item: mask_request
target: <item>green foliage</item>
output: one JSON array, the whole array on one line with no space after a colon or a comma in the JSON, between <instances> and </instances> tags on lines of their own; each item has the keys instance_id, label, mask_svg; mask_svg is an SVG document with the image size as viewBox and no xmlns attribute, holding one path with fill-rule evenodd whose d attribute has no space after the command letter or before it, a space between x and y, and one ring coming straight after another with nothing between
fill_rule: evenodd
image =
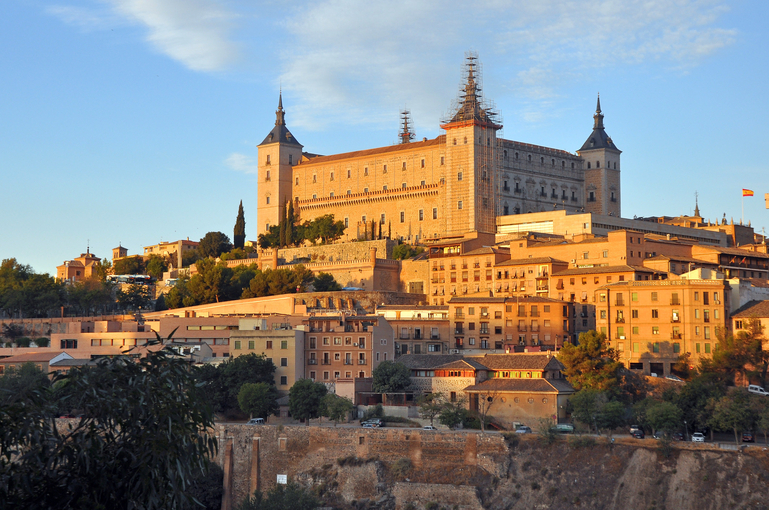
<instances>
[{"instance_id":1,"label":"green foliage","mask_svg":"<svg viewBox=\"0 0 769 510\"><path fill-rule=\"evenodd\" d=\"M199 254L202 258L217 258L223 253L228 252L232 249L232 245L228 236L221 232L208 232L200 241L197 250Z\"/></svg>"},{"instance_id":2,"label":"green foliage","mask_svg":"<svg viewBox=\"0 0 769 510\"><path fill-rule=\"evenodd\" d=\"M754 396L749 393L746 388L734 388L728 394L717 400L711 400L709 406L712 410L712 414L708 424L719 430L731 430L734 432L735 442L739 443L739 432L743 430L750 430L755 422L757 417L755 410L754 398L767 398L763 396Z\"/></svg>"},{"instance_id":3,"label":"green foliage","mask_svg":"<svg viewBox=\"0 0 769 510\"><path fill-rule=\"evenodd\" d=\"M362 421L364 421L373 418L384 418L384 410L382 404L376 404L375 406L371 407L365 411Z\"/></svg>"},{"instance_id":4,"label":"green foliage","mask_svg":"<svg viewBox=\"0 0 769 510\"><path fill-rule=\"evenodd\" d=\"M66 300L69 313L82 316L95 315L106 313L114 308L115 301L114 296L114 284L94 278L90 278L66 286Z\"/></svg>"},{"instance_id":5,"label":"green foliage","mask_svg":"<svg viewBox=\"0 0 769 510\"><path fill-rule=\"evenodd\" d=\"M445 397L440 393L425 393L417 400L417 404L419 407L419 413L422 418L430 420L430 425L434 425L434 418L438 416L443 410L445 403Z\"/></svg>"},{"instance_id":6,"label":"green foliage","mask_svg":"<svg viewBox=\"0 0 769 510\"><path fill-rule=\"evenodd\" d=\"M18 347L29 347L31 343L32 340L28 337L18 337L15 342Z\"/></svg>"},{"instance_id":7,"label":"green foliage","mask_svg":"<svg viewBox=\"0 0 769 510\"><path fill-rule=\"evenodd\" d=\"M341 285L339 285L331 274L323 272L321 272L313 279L312 284L313 289L317 292L332 291L338 291L342 289Z\"/></svg>"},{"instance_id":8,"label":"green foliage","mask_svg":"<svg viewBox=\"0 0 769 510\"><path fill-rule=\"evenodd\" d=\"M243 248L234 247L230 252L220 254L220 258L222 261L235 260L241 260L248 259L248 252Z\"/></svg>"},{"instance_id":9,"label":"green foliage","mask_svg":"<svg viewBox=\"0 0 769 510\"><path fill-rule=\"evenodd\" d=\"M168 270L168 264L166 259L156 254L151 254L147 260L145 265L147 274L158 280L162 279L164 272Z\"/></svg>"},{"instance_id":10,"label":"green foliage","mask_svg":"<svg viewBox=\"0 0 769 510\"><path fill-rule=\"evenodd\" d=\"M34 340L35 344L39 347L48 347L50 344L50 339L46 337L39 337Z\"/></svg>"},{"instance_id":11,"label":"green foliage","mask_svg":"<svg viewBox=\"0 0 769 510\"><path fill-rule=\"evenodd\" d=\"M337 394L329 393L322 397L320 415L327 417L335 423L335 427L341 420L346 420L354 408L355 407L350 399L336 395Z\"/></svg>"},{"instance_id":12,"label":"green foliage","mask_svg":"<svg viewBox=\"0 0 769 510\"><path fill-rule=\"evenodd\" d=\"M449 400L445 401L442 411L438 417L440 423L452 429L465 421L468 415L467 406L467 398L463 395L453 402Z\"/></svg>"},{"instance_id":13,"label":"green foliage","mask_svg":"<svg viewBox=\"0 0 769 510\"><path fill-rule=\"evenodd\" d=\"M239 408L239 394L243 385L251 383L263 383L269 386L274 390L274 373L276 369L275 365L262 354L247 354L230 358L225 362L217 366L205 365L196 369L196 375L199 380L205 383L204 388L206 399L217 413L221 413L230 411Z\"/></svg>"},{"instance_id":14,"label":"green foliage","mask_svg":"<svg viewBox=\"0 0 769 510\"><path fill-rule=\"evenodd\" d=\"M667 434L679 429L683 423L681 410L672 402L657 402L649 407L646 412L647 423L651 426L654 431L661 431Z\"/></svg>"},{"instance_id":15,"label":"green foliage","mask_svg":"<svg viewBox=\"0 0 769 510\"><path fill-rule=\"evenodd\" d=\"M37 387L25 392L4 394L0 415L0 499L7 508L46 509L52 508L169 509L187 508L190 501L187 490L194 476L207 470L210 456L216 453L216 439L207 432L214 424L211 409L203 403L199 388L185 361L166 349L149 353L143 358L120 357L102 360L95 366L70 369L68 373L55 375L53 388ZM52 417L57 409L64 407L81 411L84 416L68 428L58 430Z\"/></svg>"},{"instance_id":16,"label":"green foliage","mask_svg":"<svg viewBox=\"0 0 769 510\"><path fill-rule=\"evenodd\" d=\"M727 384L733 385L737 377L762 385L766 383L769 366L769 350L763 350L764 337L763 327L758 319L752 317L745 325L746 329L735 334L719 335L717 348L710 359L704 358L701 362L700 371L716 374Z\"/></svg>"},{"instance_id":17,"label":"green foliage","mask_svg":"<svg viewBox=\"0 0 769 510\"><path fill-rule=\"evenodd\" d=\"M19 338L23 335L23 328L18 324L12 323L2 324L2 336L9 340L14 341Z\"/></svg>"},{"instance_id":18,"label":"green foliage","mask_svg":"<svg viewBox=\"0 0 769 510\"><path fill-rule=\"evenodd\" d=\"M146 309L149 307L151 298L147 286L145 285L134 284L127 287L125 291L119 289L116 293L116 298L118 306L123 310L133 310Z\"/></svg>"},{"instance_id":19,"label":"green foliage","mask_svg":"<svg viewBox=\"0 0 769 510\"><path fill-rule=\"evenodd\" d=\"M145 274L145 264L144 260L141 256L137 255L119 259L115 261L113 265L113 274L117 275L132 274Z\"/></svg>"},{"instance_id":20,"label":"green foliage","mask_svg":"<svg viewBox=\"0 0 769 510\"><path fill-rule=\"evenodd\" d=\"M251 418L255 416L265 418L279 409L276 401L278 397L278 392L274 385L263 382L259 383L246 383L241 385L237 398L240 409Z\"/></svg>"},{"instance_id":21,"label":"green foliage","mask_svg":"<svg viewBox=\"0 0 769 510\"><path fill-rule=\"evenodd\" d=\"M583 389L572 395L569 399L569 405L574 419L590 427L595 427L597 433L602 429L606 429L611 437L611 431L624 423L626 414L626 408L621 402L614 400L610 400L612 394L592 389Z\"/></svg>"},{"instance_id":22,"label":"green foliage","mask_svg":"<svg viewBox=\"0 0 769 510\"><path fill-rule=\"evenodd\" d=\"M579 436L575 435L568 438L567 442L570 448L574 449L587 448L591 448L595 446L596 442L595 438L591 436Z\"/></svg>"},{"instance_id":23,"label":"green foliage","mask_svg":"<svg viewBox=\"0 0 769 510\"><path fill-rule=\"evenodd\" d=\"M372 372L373 381L372 386L374 392L381 393L399 393L404 391L410 384L411 371L407 366L402 363L387 360L380 363Z\"/></svg>"},{"instance_id":24,"label":"green foliage","mask_svg":"<svg viewBox=\"0 0 769 510\"><path fill-rule=\"evenodd\" d=\"M402 479L409 475L413 468L413 465L410 459L406 458L400 458L393 462L390 466L390 470L393 475L394 476L399 479Z\"/></svg>"},{"instance_id":25,"label":"green foliage","mask_svg":"<svg viewBox=\"0 0 769 510\"><path fill-rule=\"evenodd\" d=\"M19 264L15 258L4 259L0 265L0 311L4 311L10 317L17 315L24 317L45 317L58 311L59 307L65 303L65 294L64 285L47 274L36 274L31 267Z\"/></svg>"},{"instance_id":26,"label":"green foliage","mask_svg":"<svg viewBox=\"0 0 769 510\"><path fill-rule=\"evenodd\" d=\"M407 244L399 244L393 248L392 254L392 258L398 260L403 260L408 259L424 252L424 247L413 247Z\"/></svg>"},{"instance_id":27,"label":"green foliage","mask_svg":"<svg viewBox=\"0 0 769 510\"><path fill-rule=\"evenodd\" d=\"M579 345L573 345L567 342L559 352L558 358L565 366L563 373L571 384L578 390L585 388L603 391L609 390L616 391L619 385L619 372L622 367L614 350L608 346L605 335L594 331L585 332L579 335Z\"/></svg>"},{"instance_id":28,"label":"green foliage","mask_svg":"<svg viewBox=\"0 0 769 510\"><path fill-rule=\"evenodd\" d=\"M309 379L298 379L289 390L289 413L294 418L309 423L309 419L318 418L322 409L321 401L327 392L326 386L319 382L314 382Z\"/></svg>"},{"instance_id":29,"label":"green foliage","mask_svg":"<svg viewBox=\"0 0 769 510\"><path fill-rule=\"evenodd\" d=\"M281 212L281 224L271 226L268 233L258 235L258 243L261 248L278 248L288 245L299 245L306 241L311 242L314 246L319 241L323 244L331 243L341 238L345 230L344 222L335 220L332 214L321 216L310 221L306 221L300 225L296 224L297 218L293 213L293 204L289 203L288 212Z\"/></svg>"},{"instance_id":30,"label":"green foliage","mask_svg":"<svg viewBox=\"0 0 769 510\"><path fill-rule=\"evenodd\" d=\"M264 296L303 292L306 287L313 280L313 274L311 270L306 269L303 265L299 264L290 269L284 269L257 271L255 276L250 282L248 288L243 291L242 298L260 297Z\"/></svg>"},{"instance_id":31,"label":"green foliage","mask_svg":"<svg viewBox=\"0 0 769 510\"><path fill-rule=\"evenodd\" d=\"M671 437L667 434L663 434L663 436L658 439L657 446L657 450L662 457L666 459L670 457L674 449L672 443Z\"/></svg>"},{"instance_id":32,"label":"green foliage","mask_svg":"<svg viewBox=\"0 0 769 510\"><path fill-rule=\"evenodd\" d=\"M191 485L187 491L191 498L199 503L193 502L187 505L186 509L193 510L220 510L222 505L223 489L223 480L224 474L222 468L218 465L214 463L210 463L208 471L204 474L198 474L192 480Z\"/></svg>"},{"instance_id":33,"label":"green foliage","mask_svg":"<svg viewBox=\"0 0 769 510\"><path fill-rule=\"evenodd\" d=\"M32 362L26 362L21 367L11 366L6 369L4 375L0 376L0 407L13 401L20 395L23 400L24 395L43 390L49 388L50 382L47 376ZM0 411L0 416L2 416L2 411Z\"/></svg>"},{"instance_id":34,"label":"green foliage","mask_svg":"<svg viewBox=\"0 0 769 510\"><path fill-rule=\"evenodd\" d=\"M285 485L278 484L265 494L257 490L253 497L249 497L236 507L236 510L314 510L321 505L321 501L316 498L313 494L301 486L292 481Z\"/></svg>"},{"instance_id":35,"label":"green foliage","mask_svg":"<svg viewBox=\"0 0 769 510\"><path fill-rule=\"evenodd\" d=\"M682 387L677 396L674 402L682 413L682 419L687 422L687 426L690 430L705 427L710 420L712 408L708 406L708 402L714 399L717 400L726 394L726 387L719 375L710 373L702 373L694 378Z\"/></svg>"},{"instance_id":36,"label":"green foliage","mask_svg":"<svg viewBox=\"0 0 769 510\"><path fill-rule=\"evenodd\" d=\"M234 228L233 235L233 242L234 248L239 249L243 249L246 235L245 230L245 222L243 206L241 199L239 206L236 221Z\"/></svg>"}]
</instances>

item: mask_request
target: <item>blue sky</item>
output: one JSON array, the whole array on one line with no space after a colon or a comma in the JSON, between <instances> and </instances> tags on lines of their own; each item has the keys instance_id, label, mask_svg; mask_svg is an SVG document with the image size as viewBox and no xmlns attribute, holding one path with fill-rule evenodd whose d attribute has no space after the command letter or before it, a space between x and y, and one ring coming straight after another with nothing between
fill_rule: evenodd
<instances>
[{"instance_id":1,"label":"blue sky","mask_svg":"<svg viewBox=\"0 0 769 510\"><path fill-rule=\"evenodd\" d=\"M0 203L0 259L13 257L41 272L54 273L56 266L86 250L106 258L119 243L138 254L145 245L185 238L198 240L208 231L220 230L231 236L240 199L244 202L249 240L256 227L256 147L272 127L281 85L288 126L308 152L329 154L395 144L401 108L411 109L418 139L440 135L439 122L457 95L465 51L477 51L483 67L485 97L495 103L503 118L505 138L576 152L591 132L596 95L600 91L606 129L622 152L622 208L624 217L692 214L695 191L705 218L741 218L741 188L752 188L757 196L744 199L745 216L758 230L769 225L763 194L769 192L769 174L763 152L769 138L769 30L769 1L707 0L512 0L372 3L352 0L285 2L234 0L3 0L0 4L0 161L3 194Z\"/></svg>"}]
</instances>

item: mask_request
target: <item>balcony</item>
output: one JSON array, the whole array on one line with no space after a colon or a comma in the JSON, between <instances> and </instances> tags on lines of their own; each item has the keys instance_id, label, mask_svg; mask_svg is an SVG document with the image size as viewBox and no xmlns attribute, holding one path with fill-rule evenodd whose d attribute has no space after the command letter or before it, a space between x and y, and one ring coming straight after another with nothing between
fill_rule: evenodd
<instances>
[{"instance_id":1,"label":"balcony","mask_svg":"<svg viewBox=\"0 0 769 510\"><path fill-rule=\"evenodd\" d=\"M454 334L457 335L464 335L464 333L463 329L455 329Z\"/></svg>"},{"instance_id":2,"label":"balcony","mask_svg":"<svg viewBox=\"0 0 769 510\"><path fill-rule=\"evenodd\" d=\"M354 363L352 359L345 359L344 362L345 365L353 365Z\"/></svg>"},{"instance_id":3,"label":"balcony","mask_svg":"<svg viewBox=\"0 0 769 510\"><path fill-rule=\"evenodd\" d=\"M537 311L531 311L530 316L533 317L540 317L540 313Z\"/></svg>"},{"instance_id":4,"label":"balcony","mask_svg":"<svg viewBox=\"0 0 769 510\"><path fill-rule=\"evenodd\" d=\"M671 323L681 323L680 318L674 317L672 318L671 319Z\"/></svg>"},{"instance_id":5,"label":"balcony","mask_svg":"<svg viewBox=\"0 0 769 510\"><path fill-rule=\"evenodd\" d=\"M680 333L672 333L671 335L671 339L678 339L678 340L682 339L682 334Z\"/></svg>"},{"instance_id":6,"label":"balcony","mask_svg":"<svg viewBox=\"0 0 769 510\"><path fill-rule=\"evenodd\" d=\"M454 319L464 319L465 317L466 316L462 313L455 313Z\"/></svg>"},{"instance_id":7,"label":"balcony","mask_svg":"<svg viewBox=\"0 0 769 510\"><path fill-rule=\"evenodd\" d=\"M527 327L524 325L519 325L518 327L518 331L521 332L525 332L527 331Z\"/></svg>"},{"instance_id":8,"label":"balcony","mask_svg":"<svg viewBox=\"0 0 769 510\"><path fill-rule=\"evenodd\" d=\"M331 364L331 360L329 359L323 359L322 361L322 365L329 365Z\"/></svg>"},{"instance_id":9,"label":"balcony","mask_svg":"<svg viewBox=\"0 0 769 510\"><path fill-rule=\"evenodd\" d=\"M625 323L625 321L624 317L617 317L615 322L618 323Z\"/></svg>"},{"instance_id":10,"label":"balcony","mask_svg":"<svg viewBox=\"0 0 769 510\"><path fill-rule=\"evenodd\" d=\"M481 328L480 330L480 334L483 335L489 335L489 330L487 329Z\"/></svg>"},{"instance_id":11,"label":"balcony","mask_svg":"<svg viewBox=\"0 0 769 510\"><path fill-rule=\"evenodd\" d=\"M540 331L540 327L538 326L531 326L531 332L533 332L535 333Z\"/></svg>"},{"instance_id":12,"label":"balcony","mask_svg":"<svg viewBox=\"0 0 769 510\"><path fill-rule=\"evenodd\" d=\"M430 337L431 340L439 340L440 338L440 334L438 333L434 333L436 334L431 334Z\"/></svg>"},{"instance_id":13,"label":"balcony","mask_svg":"<svg viewBox=\"0 0 769 510\"><path fill-rule=\"evenodd\" d=\"M308 358L308 364L311 365L317 365L318 361L318 360L314 358L310 358L309 360Z\"/></svg>"},{"instance_id":14,"label":"balcony","mask_svg":"<svg viewBox=\"0 0 769 510\"><path fill-rule=\"evenodd\" d=\"M365 365L367 364L367 360L365 359L359 359L358 361L358 365Z\"/></svg>"},{"instance_id":15,"label":"balcony","mask_svg":"<svg viewBox=\"0 0 769 510\"><path fill-rule=\"evenodd\" d=\"M680 306L680 302L677 298L675 299L671 299L670 301L670 305Z\"/></svg>"},{"instance_id":16,"label":"balcony","mask_svg":"<svg viewBox=\"0 0 769 510\"><path fill-rule=\"evenodd\" d=\"M403 340L405 339L409 339L410 337L411 336L407 333L402 333L399 335L399 339Z\"/></svg>"}]
</instances>

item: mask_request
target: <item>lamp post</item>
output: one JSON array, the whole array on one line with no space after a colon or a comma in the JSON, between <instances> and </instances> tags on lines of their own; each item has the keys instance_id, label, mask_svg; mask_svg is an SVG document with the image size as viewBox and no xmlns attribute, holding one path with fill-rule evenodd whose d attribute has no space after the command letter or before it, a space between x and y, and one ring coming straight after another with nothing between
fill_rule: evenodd
<instances>
[{"instance_id":1,"label":"lamp post","mask_svg":"<svg viewBox=\"0 0 769 510\"><path fill-rule=\"evenodd\" d=\"M688 421L684 420L685 428L685 435L687 443L689 441L688 430L687 422Z\"/></svg>"}]
</instances>

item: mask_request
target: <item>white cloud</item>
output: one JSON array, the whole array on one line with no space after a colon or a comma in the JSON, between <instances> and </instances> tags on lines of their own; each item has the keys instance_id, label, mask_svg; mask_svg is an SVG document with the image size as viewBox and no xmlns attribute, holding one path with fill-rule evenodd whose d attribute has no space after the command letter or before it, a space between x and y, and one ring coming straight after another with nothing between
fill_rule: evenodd
<instances>
[{"instance_id":1,"label":"white cloud","mask_svg":"<svg viewBox=\"0 0 769 510\"><path fill-rule=\"evenodd\" d=\"M294 38L281 55L285 63L281 77L283 87L301 102L291 107L293 125L308 128L328 127L332 121L390 123L393 116L382 114L402 104L418 105L412 112L419 133L420 124L434 129L436 121L446 110L450 98L456 96L462 55L466 48L478 49L482 61L494 64L495 76L501 76L500 67L517 80L503 86L533 102L526 118L537 119L537 112L558 98L564 80L586 80L603 68L657 63L669 70L690 67L735 41L736 31L716 25L727 8L725 0L596 0L576 2L572 0L480 0L471 5L454 0L437 3L401 1L382 3L354 0L329 0L293 10L283 23Z\"/></svg>"},{"instance_id":2,"label":"white cloud","mask_svg":"<svg viewBox=\"0 0 769 510\"><path fill-rule=\"evenodd\" d=\"M113 26L120 23L120 20L110 13L97 9L91 9L62 5L54 5L46 8L45 12L58 18L65 23L72 25L77 26L86 31L106 29L109 26Z\"/></svg>"},{"instance_id":3,"label":"white cloud","mask_svg":"<svg viewBox=\"0 0 769 510\"><path fill-rule=\"evenodd\" d=\"M239 153L232 153L224 161L227 166L236 171L248 174L256 174L259 167L252 157Z\"/></svg>"},{"instance_id":4,"label":"white cloud","mask_svg":"<svg viewBox=\"0 0 769 510\"><path fill-rule=\"evenodd\" d=\"M156 49L196 71L216 71L225 68L236 60L238 52L235 44L228 39L234 15L221 7L213 0L107 0L118 13L147 27L149 31L147 39Z\"/></svg>"}]
</instances>

